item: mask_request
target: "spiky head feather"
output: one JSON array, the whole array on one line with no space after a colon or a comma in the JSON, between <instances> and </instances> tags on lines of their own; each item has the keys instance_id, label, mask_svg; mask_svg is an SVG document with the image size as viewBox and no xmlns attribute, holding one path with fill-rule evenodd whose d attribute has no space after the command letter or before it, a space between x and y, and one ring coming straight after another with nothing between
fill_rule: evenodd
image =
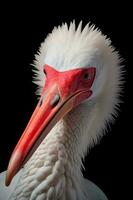
<instances>
[{"instance_id":1,"label":"spiky head feather","mask_svg":"<svg viewBox=\"0 0 133 200\"><path fill-rule=\"evenodd\" d=\"M93 85L93 99L97 98L102 108L101 118L105 119L105 121L109 121L113 119L112 115L116 115L118 109L116 109L120 102L119 97L121 92L122 84L122 76L123 72L121 64L121 60L119 54L111 44L111 40L107 36L103 35L101 31L94 26L89 23L82 29L82 20L76 29L75 20L68 26L66 23L53 29L52 33L50 33L42 44L37 54L36 55L36 59L34 63L35 69L35 77L34 81L39 87L38 94L40 95L42 88L45 83L45 76L43 72L43 68L45 64L49 65L60 71L63 71L83 67L96 66L96 79Z\"/></svg>"}]
</instances>

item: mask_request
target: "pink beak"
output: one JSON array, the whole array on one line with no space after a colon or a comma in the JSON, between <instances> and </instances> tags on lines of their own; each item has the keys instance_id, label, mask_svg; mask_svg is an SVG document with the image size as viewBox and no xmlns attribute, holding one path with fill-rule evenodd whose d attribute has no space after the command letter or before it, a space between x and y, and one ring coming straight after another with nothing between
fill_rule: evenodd
<instances>
[{"instance_id":1,"label":"pink beak","mask_svg":"<svg viewBox=\"0 0 133 200\"><path fill-rule=\"evenodd\" d=\"M43 90L40 100L35 109L28 124L21 137L13 152L8 166L5 185L8 186L14 176L28 160L32 155L35 151L39 145L47 135L55 124L71 110L82 101L91 96L92 92L89 88L84 90L80 90L76 88L73 89L69 86L72 84L72 80L69 80L67 76L67 82L62 83L55 80L57 79L51 80L48 79ZM49 70L49 72L53 70L50 66L46 66ZM55 73L60 73L56 71L55 69ZM57 77L57 75L53 77Z\"/></svg>"}]
</instances>

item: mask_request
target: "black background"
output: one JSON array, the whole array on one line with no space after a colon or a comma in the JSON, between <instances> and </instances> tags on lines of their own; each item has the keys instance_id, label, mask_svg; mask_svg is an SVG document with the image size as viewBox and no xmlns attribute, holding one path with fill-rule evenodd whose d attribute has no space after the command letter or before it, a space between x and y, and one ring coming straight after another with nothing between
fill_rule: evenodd
<instances>
[{"instance_id":1,"label":"black background","mask_svg":"<svg viewBox=\"0 0 133 200\"><path fill-rule=\"evenodd\" d=\"M78 6L76 2L72 7L72 4L67 2L61 2L63 3L55 6L51 1L49 5L37 3L33 5L33 2L30 6L25 4L16 4L6 5L1 8L3 12L1 16L1 69L1 114L0 163L0 171L5 170L12 151L26 125L31 114L37 102L35 91L36 87L31 83L32 77L31 67L30 65L34 59L34 55L37 51L40 44L44 39L48 33L52 30L54 26L61 24L63 22L69 22L75 19L77 24L82 20L84 25L90 21L100 28L104 34L107 34L113 42L113 44L120 53L121 57L124 58L124 63L126 72L125 77L126 82L124 86L123 104L121 104L119 116L115 123L111 128L110 132L104 136L100 143L96 147L91 150L89 155L85 158L85 167L84 176L94 182L100 187L101 187L109 199L121 199L120 194L124 195L125 185L125 177L128 177L127 173L129 164L127 159L129 155L129 137L131 132L130 128L131 120L130 114L132 109L131 101L132 87L132 67L130 62L132 37L131 28L132 27L130 6L129 4L121 3L118 5L112 2L100 3L99 6L96 2L93 4L80 2Z\"/></svg>"}]
</instances>

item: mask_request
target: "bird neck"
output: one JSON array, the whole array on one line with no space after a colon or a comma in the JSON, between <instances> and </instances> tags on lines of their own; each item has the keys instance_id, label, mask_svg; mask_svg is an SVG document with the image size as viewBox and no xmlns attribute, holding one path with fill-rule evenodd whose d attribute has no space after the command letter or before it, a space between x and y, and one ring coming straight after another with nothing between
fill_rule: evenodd
<instances>
[{"instance_id":1,"label":"bird neck","mask_svg":"<svg viewBox=\"0 0 133 200\"><path fill-rule=\"evenodd\" d=\"M17 186L20 185L21 189L21 193L16 191L17 197L22 194L29 197L33 197L30 199L35 199L40 195L48 196L49 195L57 195L59 200L65 191L66 199L71 199L71 192L79 198L84 199L81 195L82 195L82 179L83 179L81 170L82 166L82 159L87 149L89 143L87 135L88 127L87 123L92 123L91 109L86 112L82 111L88 109L88 106L80 106L71 112L63 119L59 121L56 125L50 132L43 142L40 145L36 151L24 167L21 176L20 180ZM87 114L90 113L90 116ZM12 198L15 199L15 197Z\"/></svg>"}]
</instances>

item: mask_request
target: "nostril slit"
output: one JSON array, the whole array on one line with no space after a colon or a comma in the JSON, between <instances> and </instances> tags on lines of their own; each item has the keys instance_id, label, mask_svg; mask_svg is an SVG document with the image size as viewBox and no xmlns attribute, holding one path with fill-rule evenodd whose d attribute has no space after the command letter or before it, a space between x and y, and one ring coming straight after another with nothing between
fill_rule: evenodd
<instances>
[{"instance_id":1,"label":"nostril slit","mask_svg":"<svg viewBox=\"0 0 133 200\"><path fill-rule=\"evenodd\" d=\"M59 94L55 94L55 95L51 101L51 106L54 107L59 103L60 99L60 95Z\"/></svg>"}]
</instances>

